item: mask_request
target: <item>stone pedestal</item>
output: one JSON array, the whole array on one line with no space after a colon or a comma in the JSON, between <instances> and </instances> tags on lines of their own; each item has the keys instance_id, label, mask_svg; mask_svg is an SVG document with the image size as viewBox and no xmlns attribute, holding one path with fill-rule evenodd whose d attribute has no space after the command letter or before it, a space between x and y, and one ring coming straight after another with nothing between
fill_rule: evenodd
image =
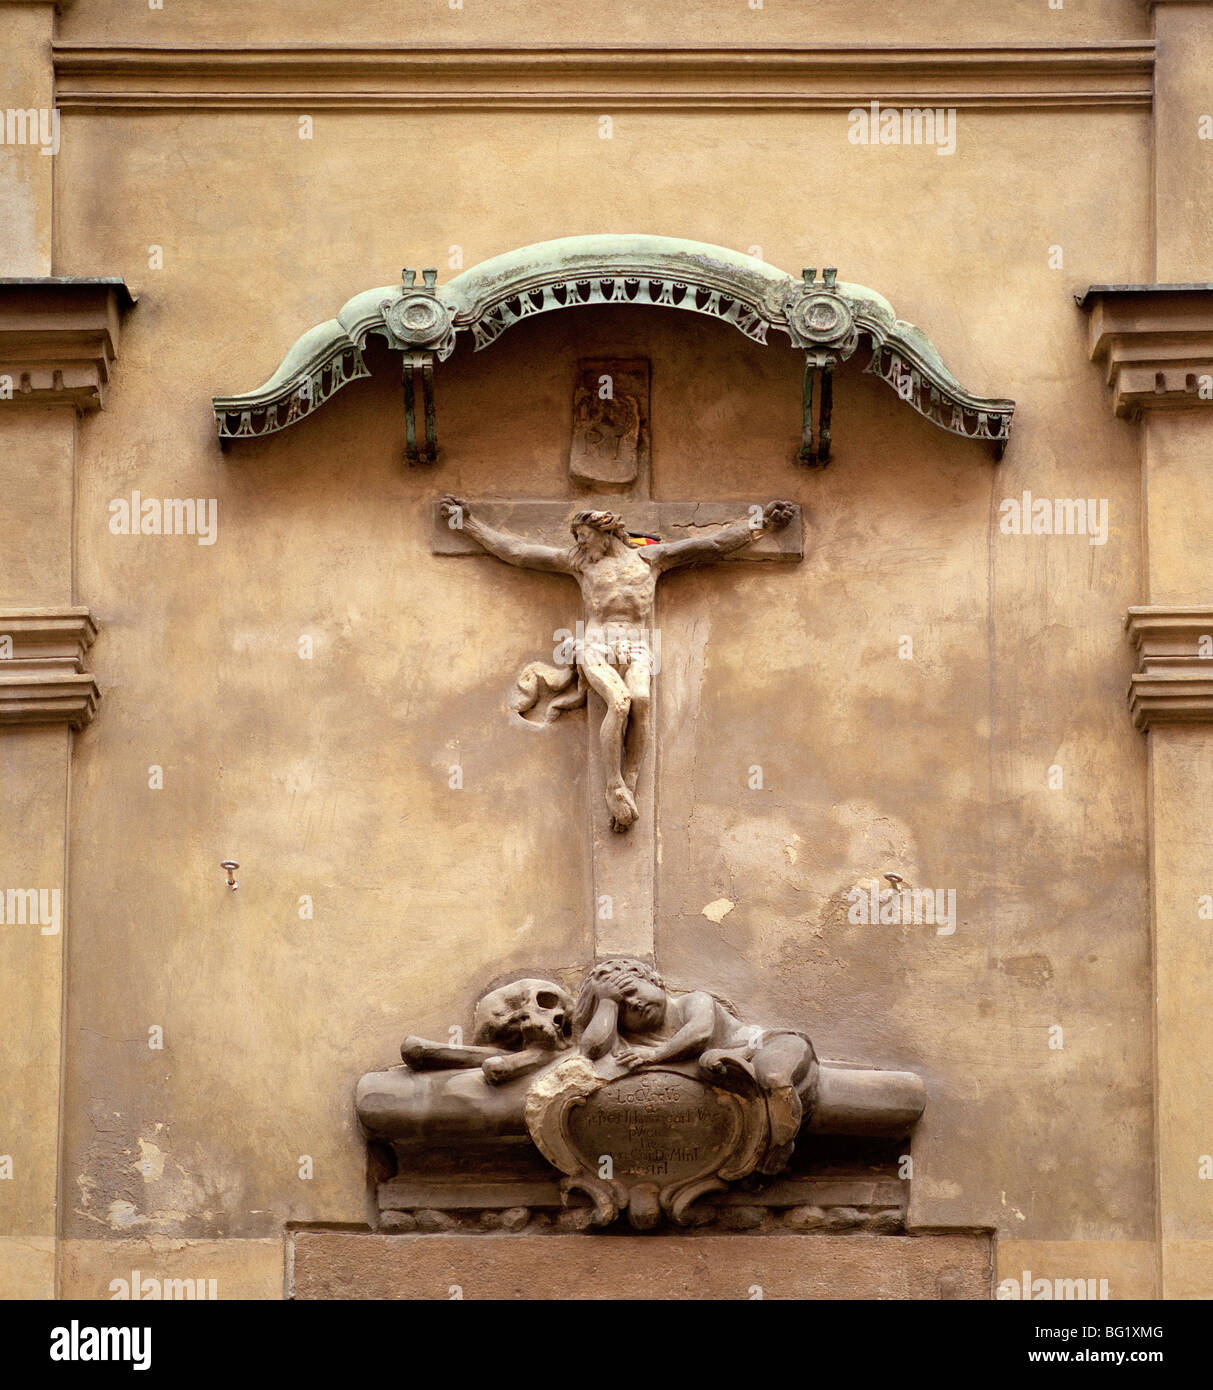
<instances>
[{"instance_id":1,"label":"stone pedestal","mask_svg":"<svg viewBox=\"0 0 1213 1390\"><path fill-rule=\"evenodd\" d=\"M991 1297L991 1240L987 1234L840 1237L800 1235L622 1237L549 1240L525 1235L382 1235L332 1231L296 1231L291 1240L292 1297L300 1299L447 1300L453 1299L544 1300L860 1299L981 1300Z\"/></svg>"}]
</instances>

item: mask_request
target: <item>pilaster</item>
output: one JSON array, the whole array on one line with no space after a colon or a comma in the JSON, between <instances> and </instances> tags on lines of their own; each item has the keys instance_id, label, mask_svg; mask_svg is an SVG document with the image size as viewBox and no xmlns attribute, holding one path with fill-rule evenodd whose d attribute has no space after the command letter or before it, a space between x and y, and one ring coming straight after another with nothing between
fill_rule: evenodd
<instances>
[{"instance_id":1,"label":"pilaster","mask_svg":"<svg viewBox=\"0 0 1213 1390\"><path fill-rule=\"evenodd\" d=\"M49 225L43 259L25 257L11 223L0 227L0 591L0 971L8 986L0 1038L0 1066L6 1078L6 1108L0 1119L0 1161L7 1171L0 1203L0 1297L52 1297L56 1294L62 1202L60 1154L70 837L70 806L74 733L94 717L101 691L86 662L98 628L88 608L76 603L73 556L78 418L102 406L118 346L120 316L133 300L120 279L81 280L24 272L49 269ZM0 5L0 22L20 21L49 6ZM12 157L32 154L19 146L6 151Z\"/></svg>"},{"instance_id":2,"label":"pilaster","mask_svg":"<svg viewBox=\"0 0 1213 1390\"><path fill-rule=\"evenodd\" d=\"M1157 49L1153 130L1155 283L1093 286L1080 302L1090 315L1090 354L1105 370L1115 414L1137 423L1141 454L1146 604L1130 608L1125 625L1139 657L1128 694L1131 717L1147 738L1155 1041L1156 1225L1159 1294L1165 1298L1213 1298L1213 1182L1201 1176L1213 1159L1213 870L1205 853L1213 793L1213 495L1208 473L1213 427L1213 228L1207 213L1213 198L1213 87L1213 0L1152 0Z\"/></svg>"}]
</instances>

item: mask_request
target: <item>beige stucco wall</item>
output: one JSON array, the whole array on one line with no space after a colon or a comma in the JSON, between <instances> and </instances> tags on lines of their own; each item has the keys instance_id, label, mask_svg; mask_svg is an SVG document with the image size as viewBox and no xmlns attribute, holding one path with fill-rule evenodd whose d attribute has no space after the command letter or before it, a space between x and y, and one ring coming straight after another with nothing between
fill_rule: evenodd
<instances>
[{"instance_id":1,"label":"beige stucco wall","mask_svg":"<svg viewBox=\"0 0 1213 1390\"><path fill-rule=\"evenodd\" d=\"M610 0L589 7L578 0L548 0L540 17L528 0L499 0L491 5L465 0L460 9L427 0L364 0L353 10L335 10L327 0L290 0L289 37L354 44L379 42L454 43L738 44L742 45L910 43L1048 43L1053 41L1133 38L1149 35L1151 26L1140 0L1100 0L1051 10L1043 0L1006 0L995 7L976 7L967 0L933 0L916 7L889 6L882 0L821 0L810 9L768 0L756 9L736 0L696 0L693 6L653 6L642 0ZM114 6L107 0L75 0L61 20L60 32L70 41L281 43L284 37L284 6L245 6L242 0L208 0L204 5L182 6L167 0L161 10Z\"/></svg>"},{"instance_id":2,"label":"beige stucco wall","mask_svg":"<svg viewBox=\"0 0 1213 1390\"><path fill-rule=\"evenodd\" d=\"M0 145L0 261L5 276L41 276L51 273L51 193L54 177L53 156L43 154L39 145L29 142L29 130L15 125L11 137L8 128L8 111L46 110L52 106L53 83L50 65L50 50L54 17L51 3L4 4L0 9L0 20L4 27L4 42L0 50L0 90L5 96L3 141Z\"/></svg>"},{"instance_id":3,"label":"beige stucco wall","mask_svg":"<svg viewBox=\"0 0 1213 1390\"><path fill-rule=\"evenodd\" d=\"M513 676L573 614L571 585L429 555L424 502L438 492L570 496L564 470L570 377L578 354L647 352L653 360L654 477L658 496L796 497L811 521L810 555L798 569L679 577L668 586L662 622L666 651L707 638L700 676L663 706L660 953L666 970L734 991L750 1010L809 1023L827 1054L926 1069L934 1085L917 1190L922 1219L1113 1239L1148 1230L1149 1134L1141 746L1117 704L1127 664L1117 620L1137 591L1140 564L1134 446L1078 351L1083 325L1046 253L1058 241L1095 271L1140 241L1141 187L1090 225L1104 164L1135 145L1144 179L1143 120L1133 115L994 118L965 112L958 155L852 148L840 116L767 118L746 181L770 187L813 165L812 189L758 209L717 153L731 128L707 119L632 117L605 143L589 121L537 116L496 135L487 120L329 119L309 146L283 117L70 123L61 177L107 190L59 223L63 268L101 261L138 288L111 408L83 425L78 566L100 622L106 715L80 739L73 882L89 904L73 952L69 1173L80 1192L74 1231L132 1221L151 1230L258 1234L291 1219L356 1219L362 1212L360 1153L346 1102L352 1072L390 1056L405 1022L425 1034L465 1021L472 990L509 967L575 963L588 946L580 889L578 736L563 726L542 741L507 725L500 707ZM538 324L439 370L442 469L409 473L400 464L402 424L389 362L298 431L221 456L210 435L207 396L261 379L294 334L403 260L427 263L458 241L469 260L565 231L648 229L762 247L777 265L830 257L931 329L962 381L1021 400L1014 448L1003 466L904 411L889 390L853 372L838 389L836 465L822 475L795 469L799 366L791 351L753 346L726 326L657 312L585 312ZM963 923L952 939L838 922L839 892L885 869L958 892ZM996 500L1022 490L1111 498L1112 539L999 537ZM107 504L131 492L219 499L219 541L109 535ZM420 144L440 168L470 149L499 148L431 206L405 199L407 229L380 211L402 201L384 146ZM987 198L993 156L1008 203L1027 202L1066 125L1092 150L1056 205L1010 221ZM164 1177L146 1183L134 1172L141 1137L167 1154ZM1038 1127L1039 1176L1004 1138ZM1127 1143L1100 1138L1110 1083ZM896 199L914 251L874 211ZM1076 1191L1062 1176L1075 1162L1107 1176ZM718 927L698 910L723 895L739 905ZM218 859L242 862L239 896L223 888ZM83 989L119 961L121 990ZM769 791L746 791L748 766L767 766ZM1047 1024L1068 1027L1068 1050L1049 1052ZM300 893L315 896L316 921L297 921ZM313 1182L293 1176L300 1153L316 1158ZM151 243L166 246L164 271L144 267ZM1065 766L1065 791L1047 791L1047 767ZM151 1023L165 1026L164 1053L146 1048ZM564 172L589 162L594 178L570 186ZM147 790L149 765L165 766L165 790ZM185 199L169 168L196 170ZM466 768L463 791L446 787L454 761ZM917 658L898 660L898 637L910 633Z\"/></svg>"},{"instance_id":4,"label":"beige stucco wall","mask_svg":"<svg viewBox=\"0 0 1213 1390\"><path fill-rule=\"evenodd\" d=\"M566 497L571 386L577 357L643 354L652 360L653 480L658 498L797 499L808 521L804 563L674 576L661 599L658 962L671 980L724 991L748 1017L808 1028L823 1056L918 1070L931 1097L914 1145L913 1223L998 1230L1004 1274L1110 1276L1116 1297L1154 1294L1156 1214L1146 745L1123 710L1131 656L1120 622L1146 589L1138 430L1112 416L1072 291L1153 277L1150 111L1126 107L960 110L957 152L851 146L844 111L619 112L607 142L592 111L318 112L308 141L294 111L66 111L55 175L54 272L122 275L137 294L105 410L82 418L75 443L74 592L102 629L90 659L104 692L100 717L73 742L60 1202L63 1292L100 1297L138 1250L188 1273L190 1240L235 1293L277 1295L283 1223L364 1221L366 1171L350 1102L357 1074L392 1060L404 1031L444 1037L493 977L580 965L594 949L585 907L581 714L538 736L510 725L503 706L514 677L577 614L568 582L429 552L428 503L436 494ZM800 359L709 319L654 310L582 310L519 326L483 355L462 347L437 373L440 468L408 471L395 357L371 349L374 373L285 435L219 452L208 398L264 381L295 337L404 265L449 268L554 236L639 229L750 250L786 270L833 264L925 329L965 387L1018 401L1012 443L1003 462L930 426L852 363L837 379L831 468L798 470ZM636 5L550 8L540 37L519 4L461 11L367 3L354 34L325 0L300 0L290 11L290 42L574 42L869 43L1053 42L1144 38L1151 24L1138 0L1065 7L1015 0L976 20L970 6L814 6L811 25L782 6L701 5L695 18ZM66 42L283 42L277 7L214 4L152 12L80 0L58 20ZM958 895L956 933L847 923L846 890L887 872ZM1108 499L1109 540L999 534L999 501L1032 496ZM108 506L140 494L217 500L218 540L110 534ZM43 578L59 602L67 561L50 546ZM2 465L28 484L32 451ZM20 561L11 602L34 601ZM60 777L62 752L28 744ZM701 908L723 898L735 906L716 923ZM240 861L234 894L217 864Z\"/></svg>"}]
</instances>

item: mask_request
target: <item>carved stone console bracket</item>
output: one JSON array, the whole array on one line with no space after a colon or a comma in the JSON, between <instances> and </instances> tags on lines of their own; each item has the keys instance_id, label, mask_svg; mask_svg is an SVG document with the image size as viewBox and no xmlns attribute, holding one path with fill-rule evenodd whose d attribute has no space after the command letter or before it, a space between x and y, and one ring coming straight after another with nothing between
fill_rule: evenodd
<instances>
[{"instance_id":1,"label":"carved stone console bracket","mask_svg":"<svg viewBox=\"0 0 1213 1390\"><path fill-rule=\"evenodd\" d=\"M1158 724L1213 722L1213 606L1162 607L1144 606L1130 608L1125 623L1139 655L1137 672L1132 676L1128 698L1135 726L1144 731Z\"/></svg>"},{"instance_id":2,"label":"carved stone console bracket","mask_svg":"<svg viewBox=\"0 0 1213 1390\"><path fill-rule=\"evenodd\" d=\"M85 670L85 654L97 636L97 629L86 607L53 609L0 609L0 726L64 723L75 730L84 727L94 716L100 694L95 678Z\"/></svg>"},{"instance_id":3,"label":"carved stone console bracket","mask_svg":"<svg viewBox=\"0 0 1213 1390\"><path fill-rule=\"evenodd\" d=\"M52 277L31 279L0 278L0 410L26 405L69 404L81 411L101 408L117 349L121 314L135 302L124 282L116 277L85 278Z\"/></svg>"},{"instance_id":4,"label":"carved stone console bracket","mask_svg":"<svg viewBox=\"0 0 1213 1390\"><path fill-rule=\"evenodd\" d=\"M405 356L407 456L410 463L432 462L436 454L432 385L428 373L453 353L458 333L471 333L476 351L488 347L517 322L543 313L592 305L640 305L677 309L725 320L756 343L766 345L773 328L806 354L801 462L819 464L828 461L833 370L865 341L872 349L867 369L890 385L906 403L942 430L990 443L999 458L1007 442L1014 401L971 394L954 379L925 333L898 318L885 297L863 286L838 282L832 267L818 283L815 269L805 269L800 280L757 259L719 246L648 235L595 235L539 243L490 259L438 287L436 270L426 269L419 287L414 269L405 269L401 285L368 290L349 300L335 318L316 326L296 341L270 379L256 391L213 398L219 441L272 435L304 418L349 381L369 375L361 352L373 332ZM425 404L426 442L420 445L414 402L419 375ZM816 442L811 418L813 371L821 378Z\"/></svg>"},{"instance_id":5,"label":"carved stone console bracket","mask_svg":"<svg viewBox=\"0 0 1213 1390\"><path fill-rule=\"evenodd\" d=\"M1213 283L1091 286L1077 302L1090 315L1090 358L1105 367L1117 417L1136 418L1143 410L1208 408L1213 402Z\"/></svg>"}]
</instances>

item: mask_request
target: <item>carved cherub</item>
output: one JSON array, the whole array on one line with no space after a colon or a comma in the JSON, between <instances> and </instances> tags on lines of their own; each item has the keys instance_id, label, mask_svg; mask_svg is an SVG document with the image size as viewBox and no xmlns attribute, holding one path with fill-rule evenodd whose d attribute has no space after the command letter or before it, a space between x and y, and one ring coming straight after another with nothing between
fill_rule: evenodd
<instances>
[{"instance_id":1,"label":"carved cherub","mask_svg":"<svg viewBox=\"0 0 1213 1390\"><path fill-rule=\"evenodd\" d=\"M410 1034L401 1045L401 1058L413 1071L481 1067L486 1080L495 1086L527 1073L552 1060L554 1054L571 1047L572 999L560 986L550 981L527 978L491 990L478 1001L475 1011L472 1046L440 1044Z\"/></svg>"},{"instance_id":2,"label":"carved cherub","mask_svg":"<svg viewBox=\"0 0 1213 1390\"><path fill-rule=\"evenodd\" d=\"M757 1083L765 1095L771 1127L771 1151L765 1170L776 1171L786 1163L803 1119L815 1097L818 1064L810 1039L792 1030L745 1025L724 1002L704 990L672 995L652 966L631 958L614 958L596 964L581 987L572 1019L580 1050L592 1059L611 1055L626 1071L667 1062L696 1061L707 1080L727 1081L731 1073L743 1073Z\"/></svg>"}]
</instances>

